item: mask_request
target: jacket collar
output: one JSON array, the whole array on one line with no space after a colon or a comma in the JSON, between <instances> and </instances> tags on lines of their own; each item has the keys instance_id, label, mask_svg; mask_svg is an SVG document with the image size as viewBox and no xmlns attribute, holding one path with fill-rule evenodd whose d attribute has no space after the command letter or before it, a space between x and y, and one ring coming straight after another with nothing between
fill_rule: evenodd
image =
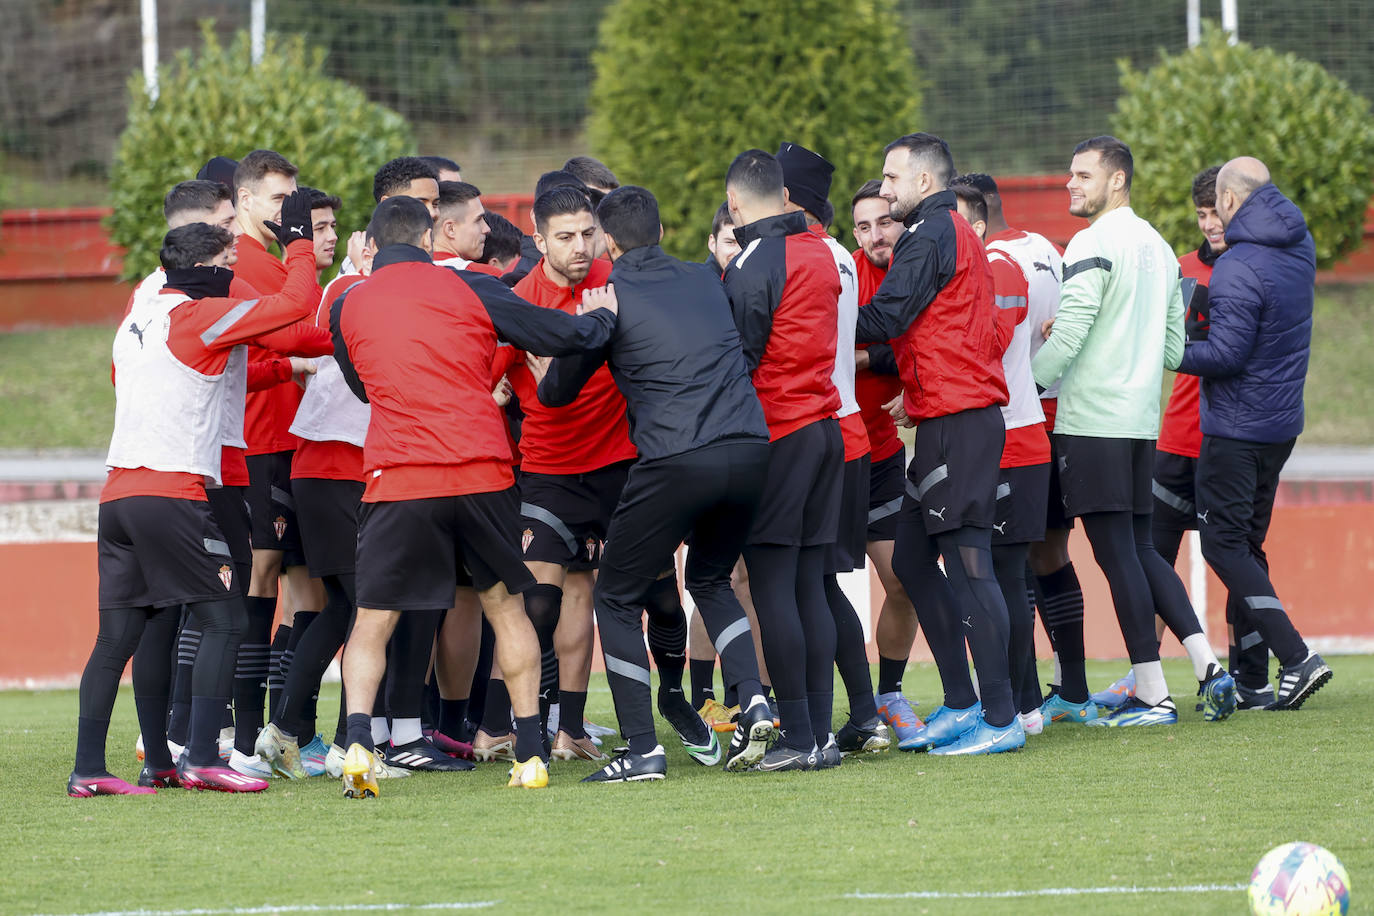
<instances>
[{"instance_id":1,"label":"jacket collar","mask_svg":"<svg viewBox=\"0 0 1374 916\"><path fill-rule=\"evenodd\" d=\"M378 251L373 260L373 271L398 263L409 262L432 263L432 259L429 253L418 247L407 244L393 244L385 247Z\"/></svg>"},{"instance_id":2,"label":"jacket collar","mask_svg":"<svg viewBox=\"0 0 1374 916\"><path fill-rule=\"evenodd\" d=\"M804 213L799 211L762 218L742 227L736 227L734 231L737 241L742 248L748 246L755 238L788 236L808 232Z\"/></svg>"},{"instance_id":3,"label":"jacket collar","mask_svg":"<svg viewBox=\"0 0 1374 916\"><path fill-rule=\"evenodd\" d=\"M628 272L652 268L668 257L659 245L639 246L623 253L616 260L612 269L612 276L622 272ZM715 262L712 256L711 263Z\"/></svg>"},{"instance_id":4,"label":"jacket collar","mask_svg":"<svg viewBox=\"0 0 1374 916\"><path fill-rule=\"evenodd\" d=\"M903 222L909 228L915 224L927 218L939 210L955 210L957 205L957 197L953 191L946 189L932 194L923 199Z\"/></svg>"},{"instance_id":5,"label":"jacket collar","mask_svg":"<svg viewBox=\"0 0 1374 916\"><path fill-rule=\"evenodd\" d=\"M1213 250L1209 242L1205 240L1197 251L1197 256L1200 262L1207 266L1212 266L1220 255Z\"/></svg>"}]
</instances>

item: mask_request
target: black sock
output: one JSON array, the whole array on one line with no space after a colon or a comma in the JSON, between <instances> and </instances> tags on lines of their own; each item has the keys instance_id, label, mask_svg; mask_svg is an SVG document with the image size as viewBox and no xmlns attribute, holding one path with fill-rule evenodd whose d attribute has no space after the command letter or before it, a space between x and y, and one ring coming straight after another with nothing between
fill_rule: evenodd
<instances>
[{"instance_id":1,"label":"black sock","mask_svg":"<svg viewBox=\"0 0 1374 916\"><path fill-rule=\"evenodd\" d=\"M230 697L214 697L192 696L190 738L185 752L190 763L196 766L217 766L223 764L218 754L218 737L223 709L230 701Z\"/></svg>"},{"instance_id":2,"label":"black sock","mask_svg":"<svg viewBox=\"0 0 1374 916\"><path fill-rule=\"evenodd\" d=\"M275 711L280 701L280 694L284 687L284 677L281 665L283 656L290 641L292 628L286 624L280 624L273 635L269 650L269 662L267 682L269 707ZM269 602L275 613L276 598L250 598L246 599L251 610L254 602Z\"/></svg>"},{"instance_id":3,"label":"black sock","mask_svg":"<svg viewBox=\"0 0 1374 916\"><path fill-rule=\"evenodd\" d=\"M515 756L518 761L524 761L536 756L543 757L543 736L540 724L539 717L535 716L517 717L515 721Z\"/></svg>"},{"instance_id":4,"label":"black sock","mask_svg":"<svg viewBox=\"0 0 1374 916\"><path fill-rule=\"evenodd\" d=\"M367 713L349 713L346 720L346 741L348 746L359 744L370 750L373 746L371 723L372 716Z\"/></svg>"},{"instance_id":5,"label":"black sock","mask_svg":"<svg viewBox=\"0 0 1374 916\"><path fill-rule=\"evenodd\" d=\"M901 691L905 669L908 662L908 658L894 659L880 655L878 664L879 668L877 688L877 694L897 693Z\"/></svg>"},{"instance_id":6,"label":"black sock","mask_svg":"<svg viewBox=\"0 0 1374 916\"><path fill-rule=\"evenodd\" d=\"M95 776L107 774L105 755L106 743L109 725L109 719L79 717L76 756L74 771L81 776Z\"/></svg>"},{"instance_id":7,"label":"black sock","mask_svg":"<svg viewBox=\"0 0 1374 916\"><path fill-rule=\"evenodd\" d=\"M728 708L732 708L741 705L741 700L738 689L736 685L728 685L725 689L723 697L723 704ZM764 696L768 696L772 688L767 685L762 685L762 692Z\"/></svg>"},{"instance_id":8,"label":"black sock","mask_svg":"<svg viewBox=\"0 0 1374 916\"><path fill-rule=\"evenodd\" d=\"M499 736L510 733L512 712L507 686L503 679L491 678L488 683L481 728L490 735Z\"/></svg>"},{"instance_id":9,"label":"black sock","mask_svg":"<svg viewBox=\"0 0 1374 916\"><path fill-rule=\"evenodd\" d=\"M155 771L166 771L174 766L166 740L165 726L168 708L168 696L149 697L136 695L134 700L141 731L144 741L145 765Z\"/></svg>"},{"instance_id":10,"label":"black sock","mask_svg":"<svg viewBox=\"0 0 1374 916\"><path fill-rule=\"evenodd\" d=\"M466 740L464 723L468 706L467 698L451 700L441 698L439 704L439 723L438 730L443 734L456 740Z\"/></svg>"},{"instance_id":11,"label":"black sock","mask_svg":"<svg viewBox=\"0 0 1374 916\"><path fill-rule=\"evenodd\" d=\"M432 674L429 680L425 681L423 702L421 712L421 719L422 731L428 732L437 729L441 716L441 707L442 697L439 691L437 683L437 676Z\"/></svg>"},{"instance_id":12,"label":"black sock","mask_svg":"<svg viewBox=\"0 0 1374 916\"><path fill-rule=\"evenodd\" d=\"M1035 576L1044 600L1039 607L1045 627L1049 631L1060 666L1061 677L1060 694L1066 701L1076 703L1086 702L1089 696L1084 665L1083 594L1072 562L1046 576Z\"/></svg>"},{"instance_id":13,"label":"black sock","mask_svg":"<svg viewBox=\"0 0 1374 916\"><path fill-rule=\"evenodd\" d=\"M648 613L647 642L658 673L660 689L674 689L681 691L686 658L687 627L685 613L682 607L676 578L672 576L654 581L645 598L645 606Z\"/></svg>"},{"instance_id":14,"label":"black sock","mask_svg":"<svg viewBox=\"0 0 1374 916\"><path fill-rule=\"evenodd\" d=\"M862 626L852 605L840 587L836 575L830 574L825 577L825 590L828 604L835 622L836 636L836 652L835 661L849 701L849 716L856 722L868 722L877 716L870 665L868 661ZM825 736L817 733L818 743L824 744Z\"/></svg>"},{"instance_id":15,"label":"black sock","mask_svg":"<svg viewBox=\"0 0 1374 916\"><path fill-rule=\"evenodd\" d=\"M233 686L233 723L235 727L235 747L242 753L251 757L258 731L263 725L263 707L269 672L269 639L276 598L245 598L247 625L236 656ZM273 704L281 699L279 688Z\"/></svg>"},{"instance_id":16,"label":"black sock","mask_svg":"<svg viewBox=\"0 0 1374 916\"><path fill-rule=\"evenodd\" d=\"M171 708L167 728L168 739L176 744L184 747L188 741L191 699L191 679L195 658L198 651L202 633L191 625L183 625L177 637L176 664L173 675Z\"/></svg>"},{"instance_id":17,"label":"black sock","mask_svg":"<svg viewBox=\"0 0 1374 916\"><path fill-rule=\"evenodd\" d=\"M689 678L691 689L691 701L694 708L699 710L707 699L714 699L714 681L715 661L714 657L710 659L689 658Z\"/></svg>"},{"instance_id":18,"label":"black sock","mask_svg":"<svg viewBox=\"0 0 1374 916\"><path fill-rule=\"evenodd\" d=\"M779 710L785 720L796 725L783 732L782 741L787 747L798 750L811 751L815 745L815 738L809 715L807 699L786 701L778 700Z\"/></svg>"},{"instance_id":19,"label":"black sock","mask_svg":"<svg viewBox=\"0 0 1374 916\"><path fill-rule=\"evenodd\" d=\"M319 619L322 610L298 611L293 618L292 633L282 659L282 689L291 667L295 664L300 643L309 629L312 623ZM317 728L318 689L307 698L301 715L303 743L313 738Z\"/></svg>"},{"instance_id":20,"label":"black sock","mask_svg":"<svg viewBox=\"0 0 1374 916\"><path fill-rule=\"evenodd\" d=\"M587 695L586 691L574 691L560 690L560 706L559 729L575 739L586 737L584 722L585 707Z\"/></svg>"},{"instance_id":21,"label":"black sock","mask_svg":"<svg viewBox=\"0 0 1374 916\"><path fill-rule=\"evenodd\" d=\"M831 733L833 702L833 692L808 692L807 699L809 716L814 739L818 748L822 747L826 744Z\"/></svg>"}]
</instances>

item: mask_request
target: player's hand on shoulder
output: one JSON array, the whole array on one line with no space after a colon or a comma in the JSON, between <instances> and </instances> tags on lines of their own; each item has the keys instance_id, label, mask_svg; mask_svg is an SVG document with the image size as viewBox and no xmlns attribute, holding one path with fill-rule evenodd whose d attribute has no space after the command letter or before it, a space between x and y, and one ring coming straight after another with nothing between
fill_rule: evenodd
<instances>
[{"instance_id":1,"label":"player's hand on shoulder","mask_svg":"<svg viewBox=\"0 0 1374 916\"><path fill-rule=\"evenodd\" d=\"M604 287L584 290L582 300L578 310L579 315L584 315L598 308L605 308L613 314L618 315L618 302L612 284L608 284Z\"/></svg>"}]
</instances>

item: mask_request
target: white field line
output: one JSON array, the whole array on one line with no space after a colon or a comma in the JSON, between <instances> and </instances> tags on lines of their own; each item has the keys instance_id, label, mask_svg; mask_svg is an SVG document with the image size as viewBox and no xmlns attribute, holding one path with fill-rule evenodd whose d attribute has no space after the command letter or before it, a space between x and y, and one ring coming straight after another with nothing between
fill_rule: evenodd
<instances>
[{"instance_id":1,"label":"white field line","mask_svg":"<svg viewBox=\"0 0 1374 916\"><path fill-rule=\"evenodd\" d=\"M489 908L497 905L501 901L465 901L416 904L395 903L323 905L269 905L253 907L199 908L177 909L143 909L74 914L64 916L251 916L261 914L360 912L384 912L417 910L440 911L450 911ZM57 914L44 914L44 916L57 916Z\"/></svg>"},{"instance_id":2,"label":"white field line","mask_svg":"<svg viewBox=\"0 0 1374 916\"><path fill-rule=\"evenodd\" d=\"M985 899L1132 894L1167 894L1171 893L1194 894L1202 893L1237 892L1245 890L1246 885L1238 884L1230 885L1207 884L1203 885L1153 887L1129 886L1118 887L1050 888L1023 890L951 892L937 891L917 891L897 893L877 893L855 892L844 895L846 899L863 900L888 900L911 899L935 900L950 899Z\"/></svg>"}]
</instances>

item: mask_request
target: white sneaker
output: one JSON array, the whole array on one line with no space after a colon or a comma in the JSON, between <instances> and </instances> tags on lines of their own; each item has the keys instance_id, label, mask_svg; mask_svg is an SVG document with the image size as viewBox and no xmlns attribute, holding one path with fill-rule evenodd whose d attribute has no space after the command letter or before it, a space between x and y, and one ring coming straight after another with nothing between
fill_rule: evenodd
<instances>
[{"instance_id":1,"label":"white sneaker","mask_svg":"<svg viewBox=\"0 0 1374 916\"><path fill-rule=\"evenodd\" d=\"M331 744L324 762L325 772L328 777L335 779L342 778L346 751L337 745ZM410 771L403 768L392 766L385 763L379 755L374 755L375 759L377 778L405 778L410 776Z\"/></svg>"},{"instance_id":2,"label":"white sneaker","mask_svg":"<svg viewBox=\"0 0 1374 916\"><path fill-rule=\"evenodd\" d=\"M274 778L275 776L270 765L257 754L246 755L236 749L231 748L228 763L229 767L240 774L264 779Z\"/></svg>"},{"instance_id":3,"label":"white sneaker","mask_svg":"<svg viewBox=\"0 0 1374 916\"><path fill-rule=\"evenodd\" d=\"M1044 728L1044 721L1043 716L1039 709L1035 709L1028 713L1020 713L1019 716L1024 729L1027 735L1037 735L1042 733Z\"/></svg>"}]
</instances>

